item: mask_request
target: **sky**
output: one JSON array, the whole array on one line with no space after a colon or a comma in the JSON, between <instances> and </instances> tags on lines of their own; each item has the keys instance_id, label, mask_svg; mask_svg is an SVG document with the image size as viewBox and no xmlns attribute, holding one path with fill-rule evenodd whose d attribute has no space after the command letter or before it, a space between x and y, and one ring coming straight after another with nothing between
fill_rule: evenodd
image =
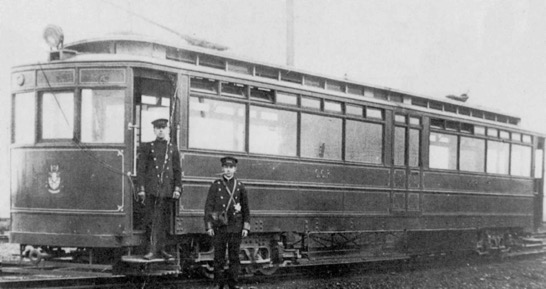
<instances>
[{"instance_id":1,"label":"sky","mask_svg":"<svg viewBox=\"0 0 546 289\"><path fill-rule=\"evenodd\" d=\"M295 30L295 67L307 71L395 89L426 96L442 98L449 94L467 93L470 97L468 104L483 106L522 118L521 127L546 134L546 10L546 1L536 0L294 0ZM10 97L10 70L12 66L47 60L48 48L42 37L43 29L49 24L61 25L65 36L65 43L122 32L131 32L173 40L174 35L137 17L139 15L184 34L228 46L230 53L263 62L282 65L286 64L286 0L31 0L0 0L0 95L8 104ZM7 217L9 208L9 105L0 105L0 217Z\"/></svg>"}]
</instances>

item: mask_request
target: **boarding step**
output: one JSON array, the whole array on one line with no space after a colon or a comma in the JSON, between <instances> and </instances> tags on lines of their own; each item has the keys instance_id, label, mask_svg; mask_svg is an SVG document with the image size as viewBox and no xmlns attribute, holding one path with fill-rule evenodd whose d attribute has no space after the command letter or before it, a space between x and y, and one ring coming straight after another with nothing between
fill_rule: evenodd
<instances>
[{"instance_id":1,"label":"boarding step","mask_svg":"<svg viewBox=\"0 0 546 289\"><path fill-rule=\"evenodd\" d=\"M181 269L178 260L174 259L166 260L162 258L156 258L148 260L139 255L132 255L128 256L122 256L121 260L114 265L112 269L114 275L151 275L155 276L176 274L180 273Z\"/></svg>"},{"instance_id":2,"label":"boarding step","mask_svg":"<svg viewBox=\"0 0 546 289\"><path fill-rule=\"evenodd\" d=\"M369 254L349 254L327 255L316 255L312 254L307 258L303 258L298 260L297 264L292 264L298 266L309 266L343 264L349 264L366 263L386 261L408 260L411 256L404 254L373 255Z\"/></svg>"},{"instance_id":3,"label":"boarding step","mask_svg":"<svg viewBox=\"0 0 546 289\"><path fill-rule=\"evenodd\" d=\"M520 239L523 241L522 247L527 248L534 248L543 247L544 245L544 239L540 238L532 237L525 237Z\"/></svg>"}]
</instances>

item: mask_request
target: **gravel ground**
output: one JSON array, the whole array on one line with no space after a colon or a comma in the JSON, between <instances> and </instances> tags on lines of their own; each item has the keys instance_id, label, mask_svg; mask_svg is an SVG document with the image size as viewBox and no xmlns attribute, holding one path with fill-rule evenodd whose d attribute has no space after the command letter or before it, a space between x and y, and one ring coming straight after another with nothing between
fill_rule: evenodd
<instances>
[{"instance_id":1,"label":"gravel ground","mask_svg":"<svg viewBox=\"0 0 546 289\"><path fill-rule=\"evenodd\" d=\"M494 289L529 288L546 288L546 255L522 258L510 259L502 261L491 261L467 262L463 260L439 262L442 264L428 265L408 266L398 270L381 271L375 270L369 271L356 266L339 268L324 268L312 271L303 277L299 276L292 279L255 281L243 280L243 288L278 289L287 289L296 288L300 289L341 288L367 288L371 289L390 288L425 288L437 289L446 288L490 288ZM6 260L13 259L13 255L18 253L18 244L0 243L0 260ZM199 288L213 288L212 285Z\"/></svg>"},{"instance_id":2,"label":"gravel ground","mask_svg":"<svg viewBox=\"0 0 546 289\"><path fill-rule=\"evenodd\" d=\"M491 288L495 289L504 288L546 288L546 257L542 256L529 257L495 262L482 262L482 264L467 264L463 262L425 267L413 270L409 268L390 272L365 272L354 268L347 271L334 273L326 271L317 273L305 280L281 281L274 284L245 284L246 288L281 289L296 288L300 289L309 288L367 288L371 289L386 288L432 288L436 289L447 288Z\"/></svg>"},{"instance_id":3,"label":"gravel ground","mask_svg":"<svg viewBox=\"0 0 546 289\"><path fill-rule=\"evenodd\" d=\"M15 255L18 255L19 251L19 246L18 244L14 244L2 242L0 242L0 261L11 261L17 259L18 261L18 257Z\"/></svg>"}]
</instances>

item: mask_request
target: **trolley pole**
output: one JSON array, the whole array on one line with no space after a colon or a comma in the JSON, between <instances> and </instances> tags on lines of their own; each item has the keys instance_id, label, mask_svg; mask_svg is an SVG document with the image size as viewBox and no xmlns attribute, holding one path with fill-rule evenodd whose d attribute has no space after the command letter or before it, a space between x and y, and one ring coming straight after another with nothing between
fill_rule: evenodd
<instances>
[{"instance_id":1,"label":"trolley pole","mask_svg":"<svg viewBox=\"0 0 546 289\"><path fill-rule=\"evenodd\" d=\"M286 56L287 57L286 61L288 66L294 66L295 51L294 44L294 0L286 0L287 25Z\"/></svg>"}]
</instances>

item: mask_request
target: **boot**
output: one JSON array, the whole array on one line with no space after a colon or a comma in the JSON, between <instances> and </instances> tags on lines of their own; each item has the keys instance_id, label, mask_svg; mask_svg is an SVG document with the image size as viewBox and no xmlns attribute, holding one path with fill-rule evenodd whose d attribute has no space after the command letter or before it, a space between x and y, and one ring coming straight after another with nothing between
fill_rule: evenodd
<instances>
[{"instance_id":1,"label":"boot","mask_svg":"<svg viewBox=\"0 0 546 289\"><path fill-rule=\"evenodd\" d=\"M149 260L154 259L155 255L153 252L150 252L143 256L144 259Z\"/></svg>"},{"instance_id":2,"label":"boot","mask_svg":"<svg viewBox=\"0 0 546 289\"><path fill-rule=\"evenodd\" d=\"M162 257L166 260L172 259L174 258L173 255L170 254L163 250L161 250L161 252L160 252Z\"/></svg>"}]
</instances>

